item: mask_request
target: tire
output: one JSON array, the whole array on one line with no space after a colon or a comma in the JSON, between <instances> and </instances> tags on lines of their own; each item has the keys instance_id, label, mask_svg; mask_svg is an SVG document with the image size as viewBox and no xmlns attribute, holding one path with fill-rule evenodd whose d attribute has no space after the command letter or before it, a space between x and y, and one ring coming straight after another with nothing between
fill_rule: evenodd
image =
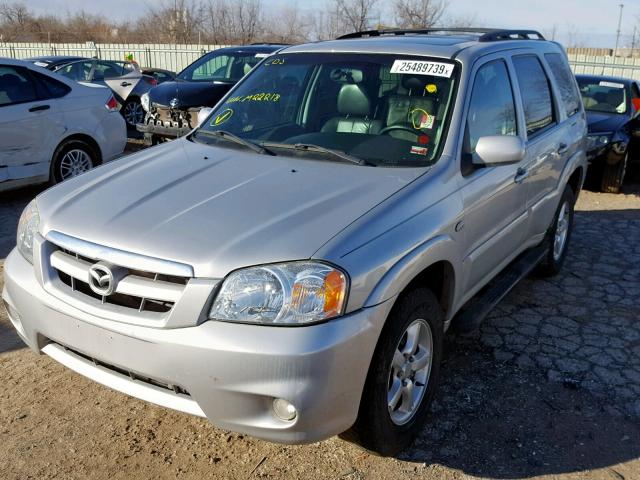
<instances>
[{"instance_id":1,"label":"tire","mask_svg":"<svg viewBox=\"0 0 640 480\"><path fill-rule=\"evenodd\" d=\"M607 193L619 193L624 181L625 174L626 174L628 159L628 154L625 154L622 160L613 165L604 163L601 184L601 191Z\"/></svg>"},{"instance_id":2,"label":"tire","mask_svg":"<svg viewBox=\"0 0 640 480\"><path fill-rule=\"evenodd\" d=\"M543 242L547 244L547 251L543 259L536 269L536 273L540 276L546 277L553 276L559 273L565 261L573 226L575 197L572 188L567 185L564 191L559 204L555 213L553 222Z\"/></svg>"},{"instance_id":3,"label":"tire","mask_svg":"<svg viewBox=\"0 0 640 480\"><path fill-rule=\"evenodd\" d=\"M68 140L59 145L54 154L52 160L50 176L50 183L53 185L86 172L99 164L99 158L97 153L94 148L84 141L78 140Z\"/></svg>"},{"instance_id":4,"label":"tire","mask_svg":"<svg viewBox=\"0 0 640 480\"><path fill-rule=\"evenodd\" d=\"M139 99L135 98L126 101L122 106L120 111L126 123L128 128L135 128L138 123L144 123L145 116L145 112L143 108Z\"/></svg>"},{"instance_id":5,"label":"tire","mask_svg":"<svg viewBox=\"0 0 640 480\"><path fill-rule=\"evenodd\" d=\"M434 294L427 288L417 288L401 297L390 313L375 350L367 377L361 401L358 417L354 426L343 438L355 439L365 448L375 453L385 456L395 455L411 444L423 427L429 406L437 389L442 353L444 314ZM420 352L428 357L428 334L430 334L431 355L429 365L413 373L409 359L414 358L414 366L422 357ZM406 407L411 404L402 395L395 404L391 398L398 388L410 393L409 387L413 387L413 410ZM410 351L409 332L412 338L417 338L419 346L413 354L403 355L402 350ZM388 407L391 402L393 409Z\"/></svg>"}]
</instances>

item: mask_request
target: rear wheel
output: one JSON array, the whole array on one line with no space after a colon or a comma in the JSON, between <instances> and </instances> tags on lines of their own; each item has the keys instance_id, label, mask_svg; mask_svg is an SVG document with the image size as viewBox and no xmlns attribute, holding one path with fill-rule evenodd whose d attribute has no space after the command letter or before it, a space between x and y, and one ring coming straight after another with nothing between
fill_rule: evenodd
<instances>
[{"instance_id":1,"label":"rear wheel","mask_svg":"<svg viewBox=\"0 0 640 480\"><path fill-rule=\"evenodd\" d=\"M556 275L560 271L565 260L573 225L575 196L571 187L567 185L564 191L559 205L556 211L553 224L548 231L544 241L547 246L547 253L535 271L542 276L551 276Z\"/></svg>"},{"instance_id":2,"label":"rear wheel","mask_svg":"<svg viewBox=\"0 0 640 480\"><path fill-rule=\"evenodd\" d=\"M613 165L604 163L603 168L603 173L601 183L601 191L607 193L619 193L624 181L624 178L626 173L628 158L628 154L625 154L622 160Z\"/></svg>"},{"instance_id":3,"label":"rear wheel","mask_svg":"<svg viewBox=\"0 0 640 480\"><path fill-rule=\"evenodd\" d=\"M135 128L136 125L144 122L145 112L139 100L137 99L131 99L124 104L121 109L122 114L126 122L129 127Z\"/></svg>"},{"instance_id":4,"label":"rear wheel","mask_svg":"<svg viewBox=\"0 0 640 480\"><path fill-rule=\"evenodd\" d=\"M80 140L70 140L62 143L56 150L53 157L50 176L50 183L55 184L76 176L88 171L98 164L98 156L93 148L85 142Z\"/></svg>"},{"instance_id":5,"label":"rear wheel","mask_svg":"<svg viewBox=\"0 0 640 480\"><path fill-rule=\"evenodd\" d=\"M358 440L365 448L382 455L394 455L410 444L423 427L429 406L437 387L442 351L444 314L434 294L428 289L418 288L401 297L387 320L374 354L368 374L357 420L349 436Z\"/></svg>"}]
</instances>

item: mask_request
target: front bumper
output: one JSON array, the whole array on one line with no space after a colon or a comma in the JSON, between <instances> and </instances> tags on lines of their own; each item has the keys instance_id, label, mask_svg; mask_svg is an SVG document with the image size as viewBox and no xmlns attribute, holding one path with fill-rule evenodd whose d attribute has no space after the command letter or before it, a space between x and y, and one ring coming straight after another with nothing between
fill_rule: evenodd
<instances>
[{"instance_id":1,"label":"front bumper","mask_svg":"<svg viewBox=\"0 0 640 480\"><path fill-rule=\"evenodd\" d=\"M354 423L371 357L392 301L359 311L323 324L303 327L269 327L209 321L193 327L167 329L138 326L95 317L67 304L45 291L37 280L33 267L14 249L5 262L5 287L2 295L14 327L28 346L37 352L44 353L86 376L117 390L160 405L206 417L216 426L272 441L286 443L307 443L330 437L347 429ZM274 398L284 398L296 407L298 416L292 421L283 421L274 414L272 407Z\"/></svg>"},{"instance_id":2,"label":"front bumper","mask_svg":"<svg viewBox=\"0 0 640 480\"><path fill-rule=\"evenodd\" d=\"M189 127L180 127L174 126L158 125L151 123L145 124L137 124L136 128L139 132L144 133L155 135L162 137L173 138L177 138L186 135L193 129Z\"/></svg>"}]
</instances>

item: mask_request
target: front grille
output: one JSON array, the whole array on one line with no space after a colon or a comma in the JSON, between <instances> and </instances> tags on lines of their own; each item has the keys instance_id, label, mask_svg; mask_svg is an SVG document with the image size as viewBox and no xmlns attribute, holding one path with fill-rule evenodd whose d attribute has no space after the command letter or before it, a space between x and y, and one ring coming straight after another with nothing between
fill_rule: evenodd
<instances>
[{"instance_id":1,"label":"front grille","mask_svg":"<svg viewBox=\"0 0 640 480\"><path fill-rule=\"evenodd\" d=\"M177 385L170 384L159 380L137 374L128 370L118 367L95 358L63 345L58 344L68 351L80 357L90 361L95 365L104 368L121 375L128 377L132 380L142 382L152 386L159 387L180 395L190 396L189 392L185 389Z\"/></svg>"},{"instance_id":2,"label":"front grille","mask_svg":"<svg viewBox=\"0 0 640 480\"><path fill-rule=\"evenodd\" d=\"M110 264L124 273L117 283L116 291L109 295L102 295L95 292L89 284L91 266L100 262L63 248L59 248L52 253L50 259L51 266L56 273L61 283L60 287L65 288L99 305L114 305L127 311L148 312L154 314L167 314L181 296L189 278L143 271Z\"/></svg>"}]
</instances>

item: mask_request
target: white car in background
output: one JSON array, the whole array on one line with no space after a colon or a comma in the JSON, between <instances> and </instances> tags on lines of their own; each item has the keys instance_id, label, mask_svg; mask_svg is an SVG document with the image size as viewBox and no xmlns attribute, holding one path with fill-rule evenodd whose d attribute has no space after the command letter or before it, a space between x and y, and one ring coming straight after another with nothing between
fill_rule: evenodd
<instances>
[{"instance_id":1,"label":"white car in background","mask_svg":"<svg viewBox=\"0 0 640 480\"><path fill-rule=\"evenodd\" d=\"M84 172L121 154L125 147L127 138L125 122L117 110L119 106L110 89L101 86L81 84L53 74L26 61L0 58L0 192L25 185L49 182L55 184Z\"/></svg>"}]
</instances>

